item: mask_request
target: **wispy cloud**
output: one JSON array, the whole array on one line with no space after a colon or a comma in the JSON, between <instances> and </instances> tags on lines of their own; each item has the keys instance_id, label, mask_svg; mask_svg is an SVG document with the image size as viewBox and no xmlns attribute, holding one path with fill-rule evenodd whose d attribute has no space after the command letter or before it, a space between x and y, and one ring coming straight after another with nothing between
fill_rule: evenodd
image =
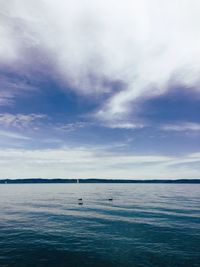
<instances>
[{"instance_id":1,"label":"wispy cloud","mask_svg":"<svg viewBox=\"0 0 200 267\"><path fill-rule=\"evenodd\" d=\"M128 129L126 130L130 129L129 130L133 129L131 130L136 129L140 129L145 127L145 125L140 123L134 123L123 121L115 122L113 123L109 121L108 124L103 124L106 126L113 129Z\"/></svg>"},{"instance_id":2,"label":"wispy cloud","mask_svg":"<svg viewBox=\"0 0 200 267\"><path fill-rule=\"evenodd\" d=\"M4 113L0 113L0 125L1 125L5 127L11 127L22 128L30 126L32 123L36 121L36 122L44 119L48 117L47 116L43 114L18 114Z\"/></svg>"},{"instance_id":3,"label":"wispy cloud","mask_svg":"<svg viewBox=\"0 0 200 267\"><path fill-rule=\"evenodd\" d=\"M57 127L56 128L56 129L67 132L72 132L81 128L83 128L87 126L88 124L89 126L89 123L83 122L75 122L73 123L69 123L63 124Z\"/></svg>"},{"instance_id":4,"label":"wispy cloud","mask_svg":"<svg viewBox=\"0 0 200 267\"><path fill-rule=\"evenodd\" d=\"M26 95L32 91L36 91L37 89L35 86L28 84L28 82L21 77L22 78L17 77L17 75L16 73L15 75L16 77L8 77L4 74L1 74L0 81L0 106L8 106L13 105L16 99L14 98L21 96ZM1 57L0 59L1 61Z\"/></svg>"},{"instance_id":5,"label":"wispy cloud","mask_svg":"<svg viewBox=\"0 0 200 267\"><path fill-rule=\"evenodd\" d=\"M160 128L166 131L200 131L200 123L195 123L187 122L185 123L169 124L163 126Z\"/></svg>"},{"instance_id":6,"label":"wispy cloud","mask_svg":"<svg viewBox=\"0 0 200 267\"><path fill-rule=\"evenodd\" d=\"M24 135L17 133L6 131L0 130L0 136L4 138L5 140L5 138L12 139L28 140L30 140L30 138Z\"/></svg>"}]
</instances>

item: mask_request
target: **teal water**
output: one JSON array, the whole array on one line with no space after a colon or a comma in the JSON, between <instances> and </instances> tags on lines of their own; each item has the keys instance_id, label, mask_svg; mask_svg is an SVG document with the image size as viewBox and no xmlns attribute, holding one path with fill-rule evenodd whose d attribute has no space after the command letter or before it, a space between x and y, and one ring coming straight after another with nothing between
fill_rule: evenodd
<instances>
[{"instance_id":1,"label":"teal water","mask_svg":"<svg viewBox=\"0 0 200 267\"><path fill-rule=\"evenodd\" d=\"M0 186L0 267L86 267L106 266L135 267L200 267L200 185L190 184L62 184L48 184L18 185L6 184ZM82 196L84 205L78 205L78 200ZM108 201L108 197L113 197L113 201Z\"/></svg>"}]
</instances>

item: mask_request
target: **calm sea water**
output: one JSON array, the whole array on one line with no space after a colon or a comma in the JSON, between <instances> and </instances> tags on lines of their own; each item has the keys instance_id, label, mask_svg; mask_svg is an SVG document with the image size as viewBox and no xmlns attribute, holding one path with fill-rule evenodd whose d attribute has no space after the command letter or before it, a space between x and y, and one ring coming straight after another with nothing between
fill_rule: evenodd
<instances>
[{"instance_id":1,"label":"calm sea water","mask_svg":"<svg viewBox=\"0 0 200 267\"><path fill-rule=\"evenodd\" d=\"M200 266L200 185L135 184L54 184L16 185L0 185L0 267L67 267L104 266L137 267L141 266L156 267L195 267ZM82 196L84 205L78 205L78 200ZM113 197L113 201L108 201L108 197Z\"/></svg>"}]
</instances>

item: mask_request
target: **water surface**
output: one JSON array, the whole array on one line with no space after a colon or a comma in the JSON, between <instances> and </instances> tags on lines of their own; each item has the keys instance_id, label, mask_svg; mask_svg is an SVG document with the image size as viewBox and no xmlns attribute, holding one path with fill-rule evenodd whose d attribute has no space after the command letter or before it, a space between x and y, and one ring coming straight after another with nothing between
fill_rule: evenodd
<instances>
[{"instance_id":1,"label":"water surface","mask_svg":"<svg viewBox=\"0 0 200 267\"><path fill-rule=\"evenodd\" d=\"M0 188L0 267L76 267L105 266L136 267L200 267L200 185L196 184L75 184L2 184ZM78 200L82 196L84 205L78 205ZM109 197L113 197L113 201L108 201Z\"/></svg>"}]
</instances>

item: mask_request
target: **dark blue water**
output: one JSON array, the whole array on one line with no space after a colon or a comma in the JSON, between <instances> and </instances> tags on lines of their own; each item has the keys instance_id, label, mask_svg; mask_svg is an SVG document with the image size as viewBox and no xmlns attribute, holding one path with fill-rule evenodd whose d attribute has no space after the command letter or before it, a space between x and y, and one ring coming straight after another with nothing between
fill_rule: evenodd
<instances>
[{"instance_id":1,"label":"dark blue water","mask_svg":"<svg viewBox=\"0 0 200 267\"><path fill-rule=\"evenodd\" d=\"M0 267L63 267L106 266L135 267L139 266L158 267L195 267L200 266L200 185L188 185L180 184L176 185L156 184L61 184L16 185L0 185ZM83 205L78 205L77 198L83 197ZM108 201L108 197L113 197L113 201Z\"/></svg>"}]
</instances>

